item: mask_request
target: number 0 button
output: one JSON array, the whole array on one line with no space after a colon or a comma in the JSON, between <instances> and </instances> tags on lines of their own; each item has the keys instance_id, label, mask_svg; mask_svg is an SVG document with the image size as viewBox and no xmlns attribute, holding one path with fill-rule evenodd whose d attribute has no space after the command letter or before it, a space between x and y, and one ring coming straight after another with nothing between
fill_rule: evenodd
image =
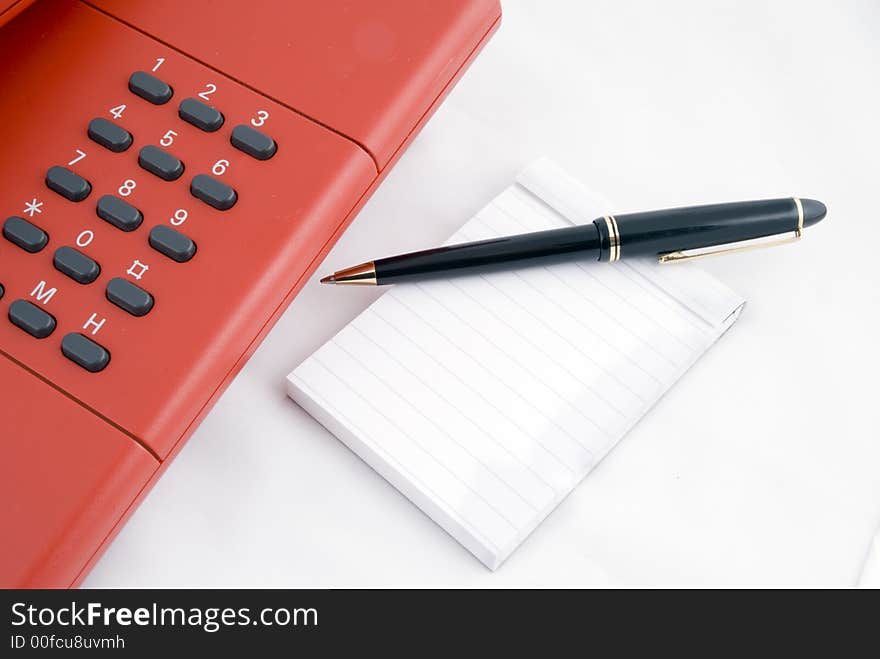
<instances>
[{"instance_id":1,"label":"number 0 button","mask_svg":"<svg viewBox=\"0 0 880 659\"><path fill-rule=\"evenodd\" d=\"M100 266L92 259L78 251L68 246L64 246L56 250L53 259L54 267L74 280L81 284L90 284L100 275Z\"/></svg>"}]
</instances>

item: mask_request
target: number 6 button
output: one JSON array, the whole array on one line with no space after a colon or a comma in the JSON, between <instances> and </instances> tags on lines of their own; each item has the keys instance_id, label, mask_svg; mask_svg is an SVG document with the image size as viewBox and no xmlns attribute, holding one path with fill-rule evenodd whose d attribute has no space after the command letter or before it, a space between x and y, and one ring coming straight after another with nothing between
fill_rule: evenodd
<instances>
[{"instance_id":1,"label":"number 6 button","mask_svg":"<svg viewBox=\"0 0 880 659\"><path fill-rule=\"evenodd\" d=\"M219 210L227 210L233 207L237 200L237 193L233 188L210 176L205 174L199 174L192 179L190 190L192 195L213 207Z\"/></svg>"}]
</instances>

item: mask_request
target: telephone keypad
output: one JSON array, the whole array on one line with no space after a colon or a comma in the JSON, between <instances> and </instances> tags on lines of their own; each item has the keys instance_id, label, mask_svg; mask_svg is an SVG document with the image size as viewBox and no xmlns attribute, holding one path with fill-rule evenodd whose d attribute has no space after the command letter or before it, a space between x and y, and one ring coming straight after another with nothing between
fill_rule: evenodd
<instances>
[{"instance_id":1,"label":"telephone keypad","mask_svg":"<svg viewBox=\"0 0 880 659\"><path fill-rule=\"evenodd\" d=\"M136 208L130 204L110 194L101 197L98 201L96 211L98 216L123 231L129 232L138 228L143 220L143 214Z\"/></svg>"},{"instance_id":2,"label":"telephone keypad","mask_svg":"<svg viewBox=\"0 0 880 659\"><path fill-rule=\"evenodd\" d=\"M158 225L152 229L149 235L149 244L156 250L175 261L181 263L189 261L196 254L196 246L193 240L172 228L165 225Z\"/></svg>"},{"instance_id":3,"label":"telephone keypad","mask_svg":"<svg viewBox=\"0 0 880 659\"><path fill-rule=\"evenodd\" d=\"M65 167L57 166L53 166L48 171L45 178L46 185L52 190L71 201L78 202L82 201L91 193L91 186L88 181Z\"/></svg>"},{"instance_id":4,"label":"telephone keypad","mask_svg":"<svg viewBox=\"0 0 880 659\"><path fill-rule=\"evenodd\" d=\"M167 181L173 181L179 178L184 172L184 166L182 162L172 155L156 146L149 145L142 148L139 153L138 162L141 167L146 170Z\"/></svg>"},{"instance_id":5,"label":"telephone keypad","mask_svg":"<svg viewBox=\"0 0 880 659\"><path fill-rule=\"evenodd\" d=\"M53 259L53 265L58 270L71 278L81 284L89 284L95 281L100 273L100 267L97 262L73 248L68 246L64 246L56 250Z\"/></svg>"},{"instance_id":6,"label":"telephone keypad","mask_svg":"<svg viewBox=\"0 0 880 659\"><path fill-rule=\"evenodd\" d=\"M131 314L138 317L146 315L153 307L154 300L151 294L138 286L119 276L110 280L106 288L106 296L109 301Z\"/></svg>"},{"instance_id":7,"label":"telephone keypad","mask_svg":"<svg viewBox=\"0 0 880 659\"><path fill-rule=\"evenodd\" d=\"M111 151L118 153L126 150L131 146L133 139L131 133L119 126L103 118L95 118L90 122L87 133L90 139Z\"/></svg>"},{"instance_id":8,"label":"telephone keypad","mask_svg":"<svg viewBox=\"0 0 880 659\"><path fill-rule=\"evenodd\" d=\"M69 333L62 338L61 349L64 356L88 371L94 373L103 370L110 363L110 354L104 347L79 333Z\"/></svg>"},{"instance_id":9,"label":"telephone keypad","mask_svg":"<svg viewBox=\"0 0 880 659\"><path fill-rule=\"evenodd\" d=\"M178 111L180 118L206 132L213 132L218 130L224 124L224 117L222 113L216 109L194 98L187 98L180 103Z\"/></svg>"},{"instance_id":10,"label":"telephone keypad","mask_svg":"<svg viewBox=\"0 0 880 659\"><path fill-rule=\"evenodd\" d=\"M236 148L245 153L259 160L266 160L274 156L277 150L277 146L274 140L270 137L259 131L246 125L238 125L233 130L230 139L231 144Z\"/></svg>"},{"instance_id":11,"label":"telephone keypad","mask_svg":"<svg viewBox=\"0 0 880 659\"><path fill-rule=\"evenodd\" d=\"M53 334L58 326L55 316L41 306L66 289L43 283L39 293L31 293L35 300L19 299L9 304L8 315L10 322L35 338L43 339ZM77 243L56 248L52 256L52 264L56 270L82 285L92 284L102 276L101 264L81 250L96 240L96 233L87 228L66 238ZM96 200L95 211L98 217L124 232L134 232L143 224L145 214L127 198L136 188L134 179L122 178L123 184L116 193L117 182ZM154 225L146 239L150 247L174 262L185 263L193 259L197 251L196 242L180 230L175 218L182 224L186 219L186 207L174 212L170 209L171 223ZM99 373L110 363L110 352L93 338L77 331L67 333L60 342L61 353L89 373ZM137 163L143 169L166 181L175 181L184 174L185 164L158 144L170 147L177 134L173 127L161 141L143 146L138 152ZM126 277L112 277L104 287L105 299L133 316L141 317L150 313L156 303L152 294ZM91 195L92 183L69 168L88 155L77 149L79 157L66 166L57 165L48 169L44 178L47 187L70 201L81 202ZM228 210L238 202L238 191L218 178L224 171L196 175L190 182L190 194L217 210ZM273 138L249 125L239 123L225 135L235 149L257 160L268 160L276 154L277 146ZM111 120L98 116L89 121L86 130L89 139L114 154L122 154L130 149L134 141L132 132ZM29 253L41 252L49 242L48 233L24 217L13 216L4 221L2 233L6 239ZM221 111L195 98L185 98L178 107L178 118L208 133L220 131L226 121ZM167 104L174 92L168 84L153 75L140 71L131 75L128 85L131 92L156 105ZM92 313L85 327L100 331L106 320L100 311ZM127 274L139 281L149 268L136 259ZM114 120L122 121L125 105L120 105L109 111ZM35 213L42 213L42 204L35 199ZM0 285L0 298L7 291Z\"/></svg>"},{"instance_id":12,"label":"telephone keypad","mask_svg":"<svg viewBox=\"0 0 880 659\"><path fill-rule=\"evenodd\" d=\"M43 339L51 335L56 326L55 318L29 301L19 299L11 303L8 312L8 317L12 323L32 336L39 339Z\"/></svg>"},{"instance_id":13,"label":"telephone keypad","mask_svg":"<svg viewBox=\"0 0 880 659\"><path fill-rule=\"evenodd\" d=\"M24 219L16 216L12 216L7 219L3 226L3 236L8 240L19 247L30 253L36 253L42 250L48 242L48 236L45 231Z\"/></svg>"},{"instance_id":14,"label":"telephone keypad","mask_svg":"<svg viewBox=\"0 0 880 659\"><path fill-rule=\"evenodd\" d=\"M132 74L129 79L128 86L130 91L151 103L158 105L166 104L171 98L173 94L173 90L167 83L152 75L142 71L139 71Z\"/></svg>"},{"instance_id":15,"label":"telephone keypad","mask_svg":"<svg viewBox=\"0 0 880 659\"><path fill-rule=\"evenodd\" d=\"M233 207L237 200L237 193L233 188L210 176L205 174L199 174L193 178L190 188L192 195L219 210L227 210Z\"/></svg>"}]
</instances>

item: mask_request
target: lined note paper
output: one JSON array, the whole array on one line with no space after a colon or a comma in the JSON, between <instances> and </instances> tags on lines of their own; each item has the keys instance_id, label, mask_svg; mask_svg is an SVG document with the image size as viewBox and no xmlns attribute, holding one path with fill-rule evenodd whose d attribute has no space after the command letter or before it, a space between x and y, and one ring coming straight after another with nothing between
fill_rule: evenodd
<instances>
[{"instance_id":1,"label":"lined note paper","mask_svg":"<svg viewBox=\"0 0 880 659\"><path fill-rule=\"evenodd\" d=\"M688 264L659 266L652 262L627 260L616 263L573 262L391 287L372 305L298 367L288 378L290 396L485 564L495 570L659 398L734 321L745 301L711 276ZM449 240L454 243L588 222L610 210L605 202L544 158L531 166Z\"/></svg>"}]
</instances>

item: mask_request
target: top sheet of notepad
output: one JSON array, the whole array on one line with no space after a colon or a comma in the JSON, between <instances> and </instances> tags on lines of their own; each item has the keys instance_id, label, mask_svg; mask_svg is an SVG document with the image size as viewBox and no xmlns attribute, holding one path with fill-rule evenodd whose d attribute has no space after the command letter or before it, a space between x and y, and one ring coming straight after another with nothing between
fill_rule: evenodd
<instances>
[{"instance_id":1,"label":"top sheet of notepad","mask_svg":"<svg viewBox=\"0 0 880 659\"><path fill-rule=\"evenodd\" d=\"M288 378L290 396L493 570L497 567L716 339L730 326L745 301L724 285L692 265L659 266L647 260L625 260L614 264L574 261L392 287L295 370ZM532 165L450 239L449 244L588 222L610 210L607 204L545 158Z\"/></svg>"}]
</instances>

